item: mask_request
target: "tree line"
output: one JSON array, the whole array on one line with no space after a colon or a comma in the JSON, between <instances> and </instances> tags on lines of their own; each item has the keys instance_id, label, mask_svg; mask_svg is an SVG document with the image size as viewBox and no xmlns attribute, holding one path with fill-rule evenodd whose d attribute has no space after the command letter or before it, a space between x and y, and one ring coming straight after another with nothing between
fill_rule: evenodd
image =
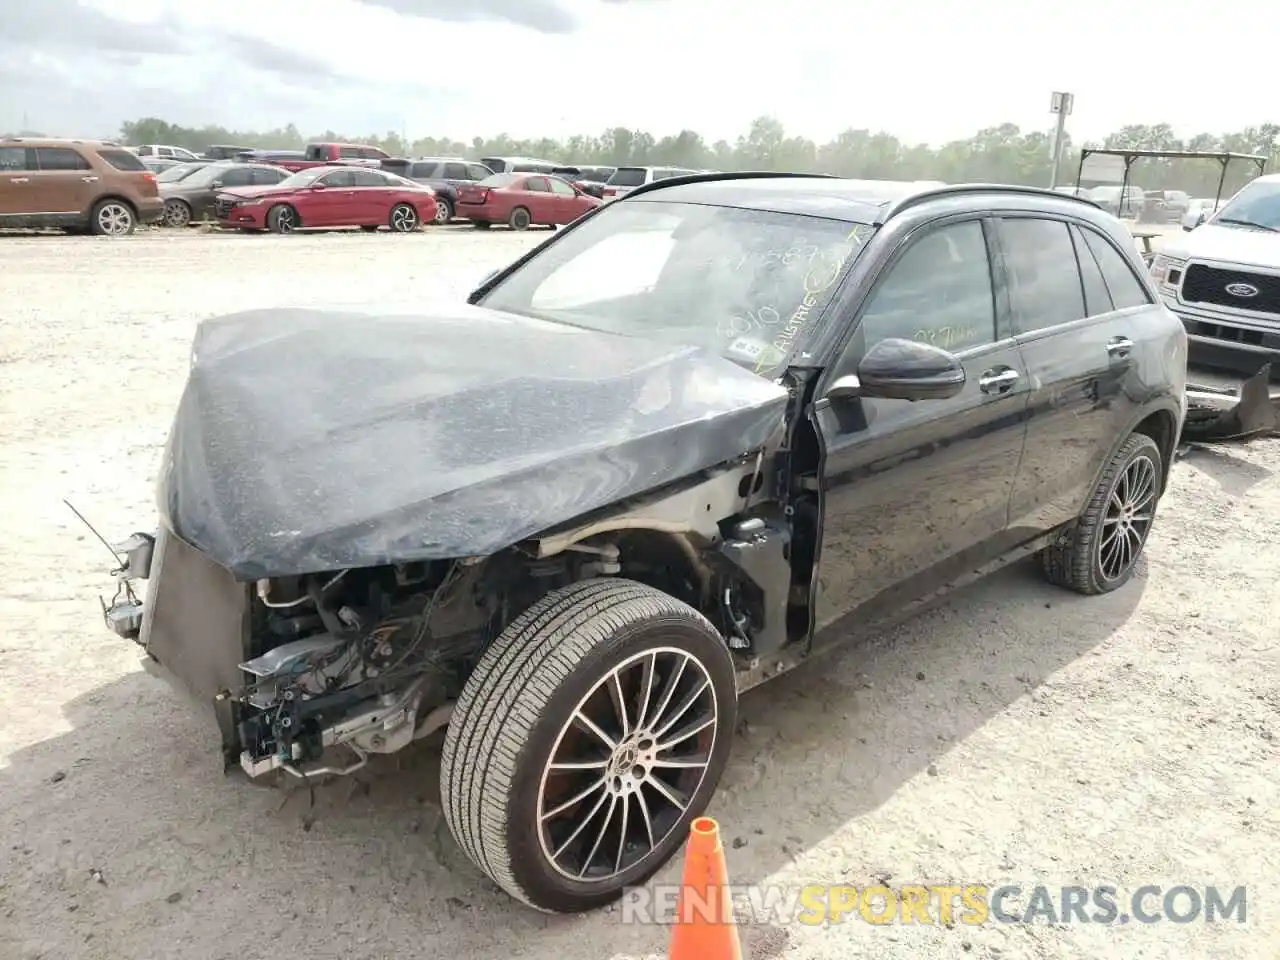
<instances>
[{"instance_id":1,"label":"tree line","mask_svg":"<svg viewBox=\"0 0 1280 960\"><path fill-rule=\"evenodd\" d=\"M218 143L270 149L300 149L309 141L357 142L377 145L394 156L528 156L577 165L668 165L698 169L814 172L861 178L1047 185L1051 175L1052 134L1007 123L982 129L969 138L937 146L906 143L888 132L849 128L825 144L788 132L777 117L761 116L735 141L709 141L692 129L660 137L645 131L613 126L596 136L580 135L564 138L516 139L505 134L474 138L468 143L448 138L423 137L408 142L398 134L353 136L330 130L307 137L294 125L263 131L233 130L218 126L188 127L151 117L123 123L120 136L128 144L162 143L200 151ZM1202 133L1185 140L1177 137L1168 123L1126 126L1090 147L1236 152L1269 156L1269 172L1280 162L1280 124L1266 123L1232 133ZM1138 160L1131 166L1131 182L1146 189L1182 189L1196 196L1214 196L1222 168L1212 160ZM1057 182L1075 183L1080 145L1066 143ZM1238 161L1229 164L1226 191L1235 190L1258 172L1254 164ZM1091 183L1088 164L1082 182Z\"/></svg>"}]
</instances>

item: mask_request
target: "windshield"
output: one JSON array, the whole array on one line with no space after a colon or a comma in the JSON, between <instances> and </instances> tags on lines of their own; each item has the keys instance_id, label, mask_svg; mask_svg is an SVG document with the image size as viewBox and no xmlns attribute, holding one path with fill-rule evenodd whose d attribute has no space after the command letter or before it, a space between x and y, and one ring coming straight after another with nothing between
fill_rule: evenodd
<instances>
[{"instance_id":1,"label":"windshield","mask_svg":"<svg viewBox=\"0 0 1280 960\"><path fill-rule=\"evenodd\" d=\"M181 181L188 177L205 168L207 164L194 162L179 164L171 167L158 174L157 183L164 183Z\"/></svg>"},{"instance_id":2,"label":"windshield","mask_svg":"<svg viewBox=\"0 0 1280 960\"><path fill-rule=\"evenodd\" d=\"M706 348L770 378L780 374L797 343L803 340L831 300L846 269L872 234L873 227L815 217L665 201L611 204L549 246L478 301L489 308L600 331Z\"/></svg>"},{"instance_id":3,"label":"windshield","mask_svg":"<svg viewBox=\"0 0 1280 960\"><path fill-rule=\"evenodd\" d=\"M1222 225L1234 225L1238 226L1253 225L1272 230L1280 230L1280 181L1254 181L1245 187L1220 209L1211 222Z\"/></svg>"}]
</instances>

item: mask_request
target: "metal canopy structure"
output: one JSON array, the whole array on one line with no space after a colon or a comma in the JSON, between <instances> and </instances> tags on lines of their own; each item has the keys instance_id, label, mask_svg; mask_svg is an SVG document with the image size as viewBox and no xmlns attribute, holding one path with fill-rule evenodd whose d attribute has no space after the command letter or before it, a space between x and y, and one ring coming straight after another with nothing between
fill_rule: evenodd
<instances>
[{"instance_id":1,"label":"metal canopy structure","mask_svg":"<svg viewBox=\"0 0 1280 960\"><path fill-rule=\"evenodd\" d=\"M1259 177L1264 174L1266 165L1270 158L1263 155L1215 151L1157 150L1130 148L1081 148L1075 187L1079 188L1085 161L1090 155L1117 156L1123 158L1124 172L1121 187L1121 202L1123 202L1124 192L1128 185L1131 166L1138 159L1187 159L1217 160L1222 167L1215 202L1215 206L1221 198L1228 166L1234 160L1250 161L1257 165Z\"/></svg>"}]
</instances>

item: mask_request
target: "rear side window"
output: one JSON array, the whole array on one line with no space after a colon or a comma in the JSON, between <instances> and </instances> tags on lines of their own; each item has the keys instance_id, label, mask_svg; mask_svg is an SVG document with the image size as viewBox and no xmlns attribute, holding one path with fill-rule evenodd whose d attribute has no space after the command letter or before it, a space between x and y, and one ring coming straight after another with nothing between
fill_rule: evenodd
<instances>
[{"instance_id":1,"label":"rear side window","mask_svg":"<svg viewBox=\"0 0 1280 960\"><path fill-rule=\"evenodd\" d=\"M360 187L386 187L390 185L389 179L377 171L369 170L359 170L353 172L354 185Z\"/></svg>"},{"instance_id":2,"label":"rear side window","mask_svg":"<svg viewBox=\"0 0 1280 960\"><path fill-rule=\"evenodd\" d=\"M1023 334L1079 320L1086 316L1081 278L1067 224L1060 221L1031 218L1003 219L1001 229L1007 267L1010 274L1014 333Z\"/></svg>"},{"instance_id":3,"label":"rear side window","mask_svg":"<svg viewBox=\"0 0 1280 960\"><path fill-rule=\"evenodd\" d=\"M1151 300L1142 284L1138 280L1132 268L1110 242L1092 229L1081 228L1088 246L1092 252L1103 274L1116 310L1150 304Z\"/></svg>"},{"instance_id":4,"label":"rear side window","mask_svg":"<svg viewBox=\"0 0 1280 960\"><path fill-rule=\"evenodd\" d=\"M108 149L98 150L98 156L116 169L125 171L148 172L148 169L138 156L126 150Z\"/></svg>"},{"instance_id":5,"label":"rear side window","mask_svg":"<svg viewBox=\"0 0 1280 960\"><path fill-rule=\"evenodd\" d=\"M68 148L36 147L37 167L42 171L70 171L91 169L91 165L78 151Z\"/></svg>"},{"instance_id":6,"label":"rear side window","mask_svg":"<svg viewBox=\"0 0 1280 960\"><path fill-rule=\"evenodd\" d=\"M446 163L444 166L444 177L447 179L468 179L466 165L462 163Z\"/></svg>"},{"instance_id":7,"label":"rear side window","mask_svg":"<svg viewBox=\"0 0 1280 960\"><path fill-rule=\"evenodd\" d=\"M494 172L499 173L508 172L509 166L505 161L500 158L483 158L482 163Z\"/></svg>"},{"instance_id":8,"label":"rear side window","mask_svg":"<svg viewBox=\"0 0 1280 960\"><path fill-rule=\"evenodd\" d=\"M1114 308L1102 273L1092 252L1085 241L1079 228L1073 225L1070 229L1083 284L1086 308L1088 316L1095 316L1111 312Z\"/></svg>"},{"instance_id":9,"label":"rear side window","mask_svg":"<svg viewBox=\"0 0 1280 960\"><path fill-rule=\"evenodd\" d=\"M480 181L485 179L492 175L493 171L481 164L469 164L467 167L470 179Z\"/></svg>"},{"instance_id":10,"label":"rear side window","mask_svg":"<svg viewBox=\"0 0 1280 960\"><path fill-rule=\"evenodd\" d=\"M217 178L226 187L237 187L251 185L253 178L253 172L252 168L232 167L221 171Z\"/></svg>"},{"instance_id":11,"label":"rear side window","mask_svg":"<svg viewBox=\"0 0 1280 960\"><path fill-rule=\"evenodd\" d=\"M643 185L646 180L646 168L628 167L618 169L608 181L609 185L615 186L632 187Z\"/></svg>"},{"instance_id":12,"label":"rear side window","mask_svg":"<svg viewBox=\"0 0 1280 960\"><path fill-rule=\"evenodd\" d=\"M486 187L497 189L505 188L510 186L521 178L517 175L505 173L501 173L490 176L484 179L480 184Z\"/></svg>"},{"instance_id":13,"label":"rear side window","mask_svg":"<svg viewBox=\"0 0 1280 960\"><path fill-rule=\"evenodd\" d=\"M254 168L252 172L252 183L256 185L270 185L279 183L288 175L287 171L263 168Z\"/></svg>"},{"instance_id":14,"label":"rear side window","mask_svg":"<svg viewBox=\"0 0 1280 960\"><path fill-rule=\"evenodd\" d=\"M540 177L528 177L524 184L524 189L528 191L537 192L550 192L551 189L546 178Z\"/></svg>"}]
</instances>

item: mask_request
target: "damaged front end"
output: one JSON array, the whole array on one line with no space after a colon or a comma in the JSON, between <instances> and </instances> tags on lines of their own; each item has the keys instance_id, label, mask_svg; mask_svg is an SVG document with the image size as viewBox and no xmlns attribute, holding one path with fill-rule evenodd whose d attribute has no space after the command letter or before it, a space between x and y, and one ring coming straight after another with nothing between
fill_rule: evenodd
<instances>
[{"instance_id":1,"label":"damaged front end","mask_svg":"<svg viewBox=\"0 0 1280 960\"><path fill-rule=\"evenodd\" d=\"M1271 365L1267 364L1245 382L1235 387L1188 383L1186 393L1188 409L1182 432L1182 442L1224 442L1250 439L1280 433L1280 395L1273 395L1270 387Z\"/></svg>"}]
</instances>

